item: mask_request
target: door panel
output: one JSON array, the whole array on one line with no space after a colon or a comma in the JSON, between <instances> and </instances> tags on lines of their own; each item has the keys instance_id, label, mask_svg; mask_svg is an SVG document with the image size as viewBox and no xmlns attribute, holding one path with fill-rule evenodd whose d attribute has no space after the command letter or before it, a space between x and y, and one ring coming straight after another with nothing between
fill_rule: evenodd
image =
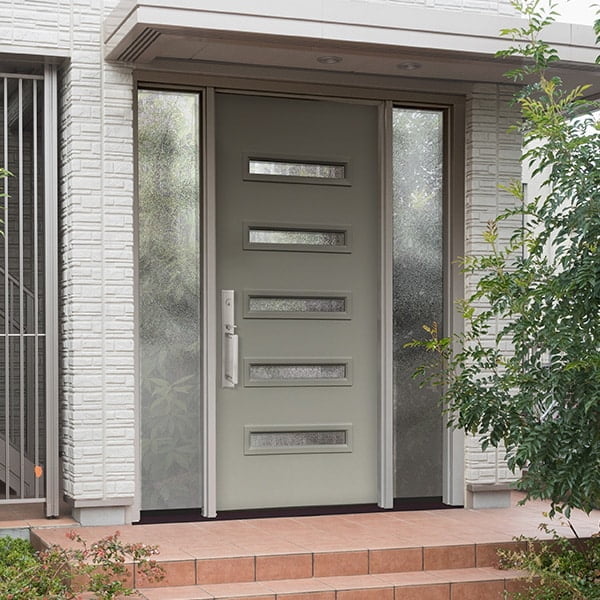
<instances>
[{"instance_id":1,"label":"door panel","mask_svg":"<svg viewBox=\"0 0 600 600\"><path fill-rule=\"evenodd\" d=\"M239 337L239 383L234 387L220 387L217 400L217 503L219 509L362 503L377 501L378 289L378 156L376 107L338 102L262 97L217 93L216 112L217 152L217 290L234 290L236 333ZM246 304L249 298L262 298L269 310L251 312ZM345 302L343 318L339 317L340 299ZM249 170L248 160L256 161Z\"/></svg>"}]
</instances>

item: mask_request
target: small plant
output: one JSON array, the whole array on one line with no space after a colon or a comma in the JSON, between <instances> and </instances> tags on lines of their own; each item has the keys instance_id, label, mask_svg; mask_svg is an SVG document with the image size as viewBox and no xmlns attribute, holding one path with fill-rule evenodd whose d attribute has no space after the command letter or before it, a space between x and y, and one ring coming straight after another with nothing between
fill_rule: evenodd
<instances>
[{"instance_id":1,"label":"small plant","mask_svg":"<svg viewBox=\"0 0 600 600\"><path fill-rule=\"evenodd\" d=\"M152 557L158 553L157 547L136 543L123 543L118 532L90 544L75 531L69 531L67 538L77 543L78 547L66 548L56 545L37 553L28 541L8 537L0 539L0 598L7 600L79 600L83 592L92 592L91 600L109 600L119 597L137 595L136 591L128 585L129 569L134 565L147 581L155 581L164 578L163 570Z\"/></svg>"},{"instance_id":2,"label":"small plant","mask_svg":"<svg viewBox=\"0 0 600 600\"><path fill-rule=\"evenodd\" d=\"M4 537L0 539L0 598L8 600L37 600L43 598L69 599L75 597L67 595L68 585L64 572L63 563L54 565L56 570L47 562L43 562L27 540Z\"/></svg>"},{"instance_id":3,"label":"small plant","mask_svg":"<svg viewBox=\"0 0 600 600\"><path fill-rule=\"evenodd\" d=\"M527 571L530 586L525 586L524 591L517 592L510 596L511 600L600 600L600 534L596 534L589 539L581 540L569 524L576 537L572 541L560 535L553 529L544 524L539 528L552 536L552 540L542 541L532 538L521 537L516 540L525 545L525 549L518 551L500 551L502 568L513 568Z\"/></svg>"},{"instance_id":4,"label":"small plant","mask_svg":"<svg viewBox=\"0 0 600 600\"><path fill-rule=\"evenodd\" d=\"M94 592L98 599L108 600L120 596L129 596L137 593L125 584L129 576L127 563L135 565L137 573L142 574L148 581L161 580L164 576L163 568L150 558L158 553L158 547L137 543L122 543L118 532L89 545L76 531L72 531L67 534L68 538L80 544L79 548L66 551L70 566L77 577L77 581L84 581L82 591ZM48 555L41 554L42 560L56 549L50 548ZM59 559L64 549L59 547L58 552Z\"/></svg>"},{"instance_id":5,"label":"small plant","mask_svg":"<svg viewBox=\"0 0 600 600\"><path fill-rule=\"evenodd\" d=\"M62 577L55 577L48 569L42 568L42 565L30 543L26 540L4 537L0 539L0 598L8 600L27 600L47 597L52 598L68 598L63 593L65 586Z\"/></svg>"}]
</instances>

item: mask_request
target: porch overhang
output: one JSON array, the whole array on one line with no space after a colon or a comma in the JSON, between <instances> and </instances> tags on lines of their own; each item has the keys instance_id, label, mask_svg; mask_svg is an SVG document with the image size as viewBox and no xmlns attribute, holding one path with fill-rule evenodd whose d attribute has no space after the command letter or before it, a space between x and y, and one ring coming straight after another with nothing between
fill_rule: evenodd
<instances>
[{"instance_id":1,"label":"porch overhang","mask_svg":"<svg viewBox=\"0 0 600 600\"><path fill-rule=\"evenodd\" d=\"M305 0L301 2L286 2L230 0L123 0L105 21L105 55L107 60L125 63L144 69L200 72L218 67L245 69L260 67L290 70L317 71L467 82L502 82L504 72L515 65L517 59L502 61L494 58L495 51L508 47L509 42L498 34L500 29L520 26L524 22L517 17L404 6L393 3L376 3L365 0ZM546 40L558 49L562 60L557 69L567 84L585 82L598 85L598 67L594 63L597 52L593 27L555 22L547 31Z\"/></svg>"}]
</instances>

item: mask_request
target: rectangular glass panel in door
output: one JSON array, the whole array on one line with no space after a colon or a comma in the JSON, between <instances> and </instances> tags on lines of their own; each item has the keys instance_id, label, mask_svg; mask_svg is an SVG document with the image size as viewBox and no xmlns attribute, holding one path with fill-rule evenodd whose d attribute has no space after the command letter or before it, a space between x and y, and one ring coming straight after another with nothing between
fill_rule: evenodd
<instances>
[{"instance_id":1,"label":"rectangular glass panel in door","mask_svg":"<svg viewBox=\"0 0 600 600\"><path fill-rule=\"evenodd\" d=\"M238 347L238 385L219 388L217 396L217 510L377 502L378 310L378 107L323 100L275 98L219 93L216 98L217 290L234 290L236 333L223 337L225 349L216 353L234 368L229 349ZM345 185L322 185L307 177L247 178L244 160L248 156L258 156L269 162L283 156L291 163L345 165ZM270 308L286 308L274 318L263 318L244 307L244 300L263 289ZM300 318L302 308L289 304L295 297L309 307L317 299L344 298L344 306ZM268 436L244 435L248 432L279 432L278 442L289 447L266 448ZM345 443L328 443L325 432L348 432ZM302 446L299 435L308 436Z\"/></svg>"},{"instance_id":2,"label":"rectangular glass panel in door","mask_svg":"<svg viewBox=\"0 0 600 600\"><path fill-rule=\"evenodd\" d=\"M139 332L141 370L142 509L200 508L201 504L202 477L201 426L201 306L199 201L200 197L199 117L200 103L198 94L140 90L138 94L138 183L139 195L138 228Z\"/></svg>"},{"instance_id":3,"label":"rectangular glass panel in door","mask_svg":"<svg viewBox=\"0 0 600 600\"><path fill-rule=\"evenodd\" d=\"M344 179L346 175L346 166L343 164L321 164L314 162L309 163L300 161L270 160L265 160L249 158L248 163L248 175L267 175L275 177L303 177L309 179Z\"/></svg>"},{"instance_id":4,"label":"rectangular glass panel in door","mask_svg":"<svg viewBox=\"0 0 600 600\"><path fill-rule=\"evenodd\" d=\"M403 345L415 338L421 339L425 335L421 325L436 322L441 332L443 304L443 111L394 108L393 116L393 352L395 455L395 498L442 497L442 449L443 429L438 389L422 388L412 375L418 366L428 361L429 357L414 348L406 349Z\"/></svg>"}]
</instances>

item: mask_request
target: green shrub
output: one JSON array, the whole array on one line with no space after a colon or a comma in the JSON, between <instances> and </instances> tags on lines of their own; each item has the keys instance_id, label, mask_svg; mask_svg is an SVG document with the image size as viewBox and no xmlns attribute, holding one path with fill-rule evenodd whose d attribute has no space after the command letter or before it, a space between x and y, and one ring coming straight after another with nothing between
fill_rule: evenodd
<instances>
[{"instance_id":1,"label":"green shrub","mask_svg":"<svg viewBox=\"0 0 600 600\"><path fill-rule=\"evenodd\" d=\"M35 551L29 542L23 539L8 537L0 537L0 570L0 575L3 575L5 569L12 566L21 568L29 565L31 561L35 561Z\"/></svg>"},{"instance_id":2,"label":"green shrub","mask_svg":"<svg viewBox=\"0 0 600 600\"><path fill-rule=\"evenodd\" d=\"M28 541L8 537L0 538L0 599L5 600L75 600L81 597L81 592L93 592L91 598L98 600L111 600L118 597L135 595L135 591L127 585L128 565L134 564L147 581L159 580L164 576L162 568L151 557L159 552L156 547L136 543L126 544L119 539L119 532L90 544L73 530L66 534L70 540L77 542L77 546L66 548L56 545L37 553Z\"/></svg>"},{"instance_id":3,"label":"green shrub","mask_svg":"<svg viewBox=\"0 0 600 600\"><path fill-rule=\"evenodd\" d=\"M547 541L521 537L517 539L525 545L525 549L515 552L501 551L502 567L519 569L528 571L528 579L533 585L524 591L510 595L511 600L600 600L600 533L587 540L576 538L572 540L565 538L545 526L540 526L546 531L552 534L552 539Z\"/></svg>"},{"instance_id":4,"label":"green shrub","mask_svg":"<svg viewBox=\"0 0 600 600\"><path fill-rule=\"evenodd\" d=\"M67 599L67 582L60 575L60 571L55 572L48 568L47 564L43 562L28 541L9 537L0 538L0 598L7 600L34 600L45 598Z\"/></svg>"}]
</instances>

